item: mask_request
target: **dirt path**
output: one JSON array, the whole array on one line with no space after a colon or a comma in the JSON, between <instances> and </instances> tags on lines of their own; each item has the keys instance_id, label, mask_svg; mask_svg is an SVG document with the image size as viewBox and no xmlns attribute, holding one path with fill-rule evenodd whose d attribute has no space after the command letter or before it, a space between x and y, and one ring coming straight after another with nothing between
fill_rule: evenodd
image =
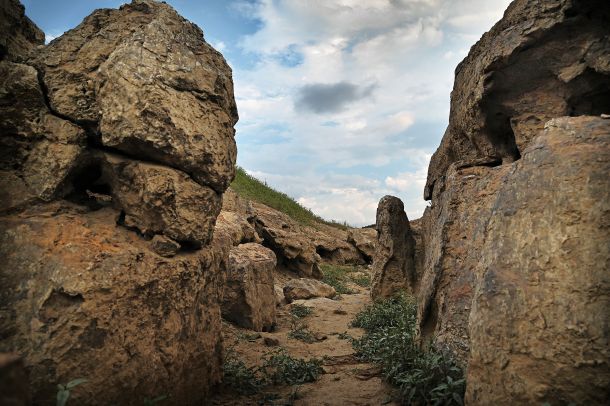
<instances>
[{"instance_id":1,"label":"dirt path","mask_svg":"<svg viewBox=\"0 0 610 406\"><path fill-rule=\"evenodd\" d=\"M349 323L362 308L370 302L368 289L352 286L356 293L343 295L339 300L319 298L293 302L313 308L313 313L302 319L318 339L310 344L288 337L295 319L290 313L290 304L278 309L278 325L273 333L255 333L225 323L223 330L226 348L232 348L237 358L249 365L260 365L262 357L275 348L265 345L265 338L277 339L280 346L286 349L290 355L296 358L324 358L323 366L324 372L316 382L301 385L297 388L288 386L277 386L266 388L262 393L255 396L245 397L226 393L215 398L211 404L216 405L256 405L260 404L277 405L293 404L298 405L393 405L390 387L382 381L378 368L371 364L361 362L356 359L351 343L342 333L346 333L353 337L359 337L362 333L361 329L349 327ZM273 401L262 401L265 397L269 400L272 394L279 398Z\"/></svg>"}]
</instances>

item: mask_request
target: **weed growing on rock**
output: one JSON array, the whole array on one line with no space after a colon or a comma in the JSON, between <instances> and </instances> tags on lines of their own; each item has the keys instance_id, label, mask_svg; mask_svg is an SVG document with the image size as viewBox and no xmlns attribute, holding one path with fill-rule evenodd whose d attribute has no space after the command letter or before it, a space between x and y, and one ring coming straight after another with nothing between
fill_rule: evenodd
<instances>
[{"instance_id":1,"label":"weed growing on rock","mask_svg":"<svg viewBox=\"0 0 610 406\"><path fill-rule=\"evenodd\" d=\"M402 295L371 304L357 314L351 326L363 328L366 333L359 339L352 339L352 344L361 359L380 365L387 382L399 388L402 403L409 404L462 404L465 387L463 372L450 357L433 348L422 349L414 342L416 321L416 304L414 299Z\"/></svg>"},{"instance_id":2,"label":"weed growing on rock","mask_svg":"<svg viewBox=\"0 0 610 406\"><path fill-rule=\"evenodd\" d=\"M299 359L291 357L284 349L279 349L270 353L265 356L263 365L261 369L265 377L273 384L284 384L293 385L316 381L321 373L323 372L321 359L313 358L309 360Z\"/></svg>"},{"instance_id":3,"label":"weed growing on rock","mask_svg":"<svg viewBox=\"0 0 610 406\"><path fill-rule=\"evenodd\" d=\"M64 385L60 384L57 385L58 389L56 403L57 406L64 406L66 405L71 393L71 390L80 385L87 382L87 379L82 378L78 378L71 381Z\"/></svg>"},{"instance_id":4,"label":"weed growing on rock","mask_svg":"<svg viewBox=\"0 0 610 406\"><path fill-rule=\"evenodd\" d=\"M291 315L296 318L304 318L313 313L313 308L300 304L292 304L290 310Z\"/></svg>"}]
</instances>

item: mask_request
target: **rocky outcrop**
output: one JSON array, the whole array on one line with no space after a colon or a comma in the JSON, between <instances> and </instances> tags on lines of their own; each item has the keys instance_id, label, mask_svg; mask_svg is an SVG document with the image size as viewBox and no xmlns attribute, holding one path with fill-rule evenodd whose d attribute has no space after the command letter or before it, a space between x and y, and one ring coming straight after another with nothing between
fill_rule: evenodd
<instances>
[{"instance_id":1,"label":"rocky outcrop","mask_svg":"<svg viewBox=\"0 0 610 406\"><path fill-rule=\"evenodd\" d=\"M610 120L588 117L550 119L542 133L523 152L523 156L506 175L496 195L494 206L488 221L486 242L482 246L472 311L470 315L471 355L468 370L467 400L472 404L542 404L605 404L610 395L610 374L608 336L610 285L608 278L610 227L610 189L607 182L610 169Z\"/></svg>"},{"instance_id":2,"label":"rocky outcrop","mask_svg":"<svg viewBox=\"0 0 610 406\"><path fill-rule=\"evenodd\" d=\"M312 235L312 239L316 249L316 253L326 262L341 265L353 264L354 265L360 265L366 262L356 247L356 246L348 242L348 232L338 229L329 230L333 227L329 227L322 230L310 231L308 234Z\"/></svg>"},{"instance_id":3,"label":"rocky outcrop","mask_svg":"<svg viewBox=\"0 0 610 406\"><path fill-rule=\"evenodd\" d=\"M263 238L262 244L271 249L275 252L278 262L279 267L295 273L300 276L321 279L322 275L319 265L321 259L316 252L315 246L306 233L303 232L302 227L285 214L258 203L252 203L254 216L253 219L258 235Z\"/></svg>"},{"instance_id":4,"label":"rocky outcrop","mask_svg":"<svg viewBox=\"0 0 610 406\"><path fill-rule=\"evenodd\" d=\"M375 252L373 259L373 277L371 289L371 296L376 299L390 297L402 290L411 293L415 291L418 280L415 271L415 242L410 229L409 222L402 202L399 198L392 196L384 196L379 202L376 219L377 237Z\"/></svg>"},{"instance_id":5,"label":"rocky outcrop","mask_svg":"<svg viewBox=\"0 0 610 406\"><path fill-rule=\"evenodd\" d=\"M37 30L14 1L1 2L0 29L16 35L2 37L0 69L0 253L3 259L0 269L0 350L20 354L29 373L33 403L45 402L55 397L56 385L81 377L89 380L70 396L76 404L141 404L142 400L168 394L178 404L200 404L221 375L220 299L231 240L224 233L213 234L224 191L233 178L235 159L234 125L237 120L230 69L221 55L205 42L201 30L178 15L169 5L151 0L135 0L117 10L99 10L47 46L28 52L43 42Z\"/></svg>"},{"instance_id":6,"label":"rocky outcrop","mask_svg":"<svg viewBox=\"0 0 610 406\"><path fill-rule=\"evenodd\" d=\"M243 327L258 331L270 331L276 323L276 302L273 271L276 265L276 258L274 252L256 243L248 243L238 245L230 251L226 283L224 287L223 301L221 306L223 318Z\"/></svg>"},{"instance_id":7,"label":"rocky outcrop","mask_svg":"<svg viewBox=\"0 0 610 406\"><path fill-rule=\"evenodd\" d=\"M30 51L38 45L43 45L45 41L45 35L25 14L25 10L18 0L3 0L0 4L0 60L7 59L17 61L27 58Z\"/></svg>"},{"instance_id":8,"label":"rocky outcrop","mask_svg":"<svg viewBox=\"0 0 610 406\"><path fill-rule=\"evenodd\" d=\"M81 206L58 202L26 210L17 216L0 218L0 254L2 258L0 281L3 287L1 304L2 338L0 349L16 351L23 356L30 373L30 388L34 401L54 399L57 383L64 383L76 378L89 379L70 398L77 404L140 404L143 399L170 393L174 402L194 405L204 398L210 386L221 378L221 350L219 297L221 293L226 252L222 246L212 245L198 251L168 259L151 252L147 242L132 232L115 224L117 213L110 207L91 212Z\"/></svg>"},{"instance_id":9,"label":"rocky outcrop","mask_svg":"<svg viewBox=\"0 0 610 406\"><path fill-rule=\"evenodd\" d=\"M609 397L610 367L608 360L608 300L610 289L607 279L609 226L607 175L610 163L610 121L599 117L610 105L610 38L607 27L610 22L610 8L602 1L583 2L567 0L534 2L515 0L502 18L471 50L467 58L458 66L452 95L450 121L441 145L431 160L424 197L432 200L416 230L416 269L422 264L423 273L418 291L418 336L453 355L467 370L466 404L606 404Z\"/></svg>"},{"instance_id":10,"label":"rocky outcrop","mask_svg":"<svg viewBox=\"0 0 610 406\"><path fill-rule=\"evenodd\" d=\"M451 109L448 127L441 143L431 160L424 195L426 201L430 199L437 180L444 175L451 164L456 163L457 167L479 165L497 165L517 160L532 139L543 127L545 122L554 117L605 113L610 102L610 67L608 27L609 12L607 2L603 0L582 1L568 0L537 2L516 0L508 7L503 18L473 46L468 55L456 68L455 84L451 96Z\"/></svg>"},{"instance_id":11,"label":"rocky outcrop","mask_svg":"<svg viewBox=\"0 0 610 406\"><path fill-rule=\"evenodd\" d=\"M303 278L293 279L289 281L284 285L283 290L284 296L288 303L290 303L295 300L302 299L310 299L316 297L333 298L336 294L335 289L331 286L318 280Z\"/></svg>"},{"instance_id":12,"label":"rocky outcrop","mask_svg":"<svg viewBox=\"0 0 610 406\"><path fill-rule=\"evenodd\" d=\"M375 251L375 247L377 236L377 232L375 228L362 228L358 229L349 229L347 237L347 241L357 249L366 263L372 263Z\"/></svg>"}]
</instances>

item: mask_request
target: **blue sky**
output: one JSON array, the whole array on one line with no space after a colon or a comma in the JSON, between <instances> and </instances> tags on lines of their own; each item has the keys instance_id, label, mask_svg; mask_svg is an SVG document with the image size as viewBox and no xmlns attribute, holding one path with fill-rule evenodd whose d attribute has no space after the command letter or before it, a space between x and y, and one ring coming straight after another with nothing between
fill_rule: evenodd
<instances>
[{"instance_id":1,"label":"blue sky","mask_svg":"<svg viewBox=\"0 0 610 406\"><path fill-rule=\"evenodd\" d=\"M178 12L201 27L208 42L222 52L233 69L235 92L240 118L237 128L238 164L326 218L362 225L374 223L377 201L386 194L396 195L403 200L409 219L419 218L427 204L422 197L428 162L439 143L447 123L454 69L470 48L502 15L509 0L230 0L167 0ZM74 27L96 8L119 7L123 0L23 0L27 14L51 39Z\"/></svg>"}]
</instances>

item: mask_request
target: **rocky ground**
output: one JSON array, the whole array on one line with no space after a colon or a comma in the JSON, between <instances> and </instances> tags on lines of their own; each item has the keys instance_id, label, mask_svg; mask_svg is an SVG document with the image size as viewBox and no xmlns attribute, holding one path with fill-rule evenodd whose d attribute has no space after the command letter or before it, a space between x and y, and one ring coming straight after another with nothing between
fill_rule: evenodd
<instances>
[{"instance_id":1,"label":"rocky ground","mask_svg":"<svg viewBox=\"0 0 610 406\"><path fill-rule=\"evenodd\" d=\"M248 366L261 365L263 357L281 347L285 349L292 357L304 359L322 358L323 372L315 382L298 385L282 385L266 387L255 395L241 396L236 393L234 388L223 388L220 394L210 401L212 405L245 405L268 404L282 405L286 404L303 405L368 405L395 404L392 400L392 388L382 382L379 369L372 364L360 362L355 355L348 336L359 337L362 333L362 329L349 327L351 320L370 300L369 289L351 283L349 287L355 293L341 295L335 299L319 298L300 300L278 307L277 312L277 324L272 332L255 333L225 322L222 330L227 355L241 360ZM314 342L307 343L289 336L296 323L305 323L314 336ZM302 305L312 308L312 314L297 320L291 313L291 307Z\"/></svg>"}]
</instances>

